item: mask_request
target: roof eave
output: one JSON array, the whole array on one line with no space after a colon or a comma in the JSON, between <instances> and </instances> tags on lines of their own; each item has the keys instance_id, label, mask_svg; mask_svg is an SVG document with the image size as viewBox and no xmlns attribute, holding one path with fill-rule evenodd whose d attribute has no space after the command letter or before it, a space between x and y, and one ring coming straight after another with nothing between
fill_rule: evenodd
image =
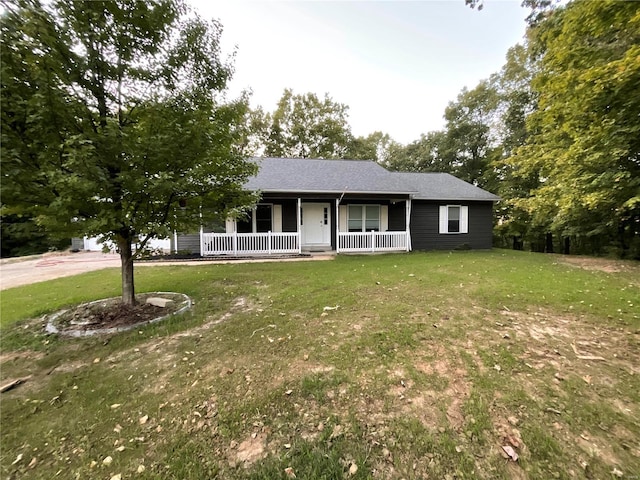
<instances>
[{"instance_id":1,"label":"roof eave","mask_svg":"<svg viewBox=\"0 0 640 480\"><path fill-rule=\"evenodd\" d=\"M252 189L255 191L270 193L299 193L322 194L334 194L338 195L347 194L368 194L373 195L377 194L392 195L415 195L415 191L368 191L344 190L320 190L298 189Z\"/></svg>"}]
</instances>

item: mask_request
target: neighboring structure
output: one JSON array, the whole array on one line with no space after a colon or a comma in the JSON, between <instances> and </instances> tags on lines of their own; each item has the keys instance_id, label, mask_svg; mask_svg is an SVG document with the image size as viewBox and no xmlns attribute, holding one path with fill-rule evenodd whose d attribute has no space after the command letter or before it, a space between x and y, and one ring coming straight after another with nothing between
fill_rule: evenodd
<instances>
[{"instance_id":1,"label":"neighboring structure","mask_svg":"<svg viewBox=\"0 0 640 480\"><path fill-rule=\"evenodd\" d=\"M492 247L492 207L499 197L445 173L397 173L388 171L374 161L270 158L254 159L259 165L259 172L247 182L246 189L261 192L261 199L248 219L229 219L217 228L204 226L196 234L175 234L171 242L172 251L198 253L202 255L242 255L300 253L305 251L372 252L466 248L487 249Z\"/></svg>"},{"instance_id":2,"label":"neighboring structure","mask_svg":"<svg viewBox=\"0 0 640 480\"><path fill-rule=\"evenodd\" d=\"M116 252L116 245L112 242L100 242L97 237L85 237L83 238L72 238L72 242L71 249L74 250L99 251L105 251L105 246L107 251ZM145 248L152 250L161 250L167 253L171 251L171 239L161 239L151 238Z\"/></svg>"}]
</instances>

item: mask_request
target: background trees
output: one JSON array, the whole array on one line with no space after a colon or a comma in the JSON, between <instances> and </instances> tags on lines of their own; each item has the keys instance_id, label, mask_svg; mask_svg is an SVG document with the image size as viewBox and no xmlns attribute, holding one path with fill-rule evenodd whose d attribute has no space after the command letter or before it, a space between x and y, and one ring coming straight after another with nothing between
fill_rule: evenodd
<instances>
[{"instance_id":1,"label":"background trees","mask_svg":"<svg viewBox=\"0 0 640 480\"><path fill-rule=\"evenodd\" d=\"M516 150L507 163L517 167L519 177L538 175L539 183L528 196L520 198L520 205L530 213L534 223L547 223L548 231L568 239L573 238L584 250L597 251L611 243L620 251L640 255L640 101L637 93L640 76L640 5L634 2L573 2L554 11L529 31L531 46L538 55L537 69L530 85L538 98L538 108L528 116L526 125L529 135L524 145Z\"/></svg>"},{"instance_id":2,"label":"background trees","mask_svg":"<svg viewBox=\"0 0 640 480\"><path fill-rule=\"evenodd\" d=\"M242 121L247 109L246 97L227 103L221 97L233 68L221 56L219 48L220 26L188 14L186 7L179 0L70 2L58 1L44 5L37 0L20 0L6 3L2 21L2 214L27 212L50 232L63 236L98 235L115 242L121 255L123 302L134 303L133 260L132 244L168 234L172 229L185 229L209 217L221 216L251 200L240 188L255 168L241 156L237 142L243 132Z\"/></svg>"},{"instance_id":3,"label":"background trees","mask_svg":"<svg viewBox=\"0 0 640 480\"><path fill-rule=\"evenodd\" d=\"M264 151L267 156L307 158L344 158L351 138L351 133L347 118L348 106L334 101L326 93L323 99L319 99L314 93L294 94L292 90L286 88L275 111L266 117L266 127L264 133Z\"/></svg>"}]
</instances>

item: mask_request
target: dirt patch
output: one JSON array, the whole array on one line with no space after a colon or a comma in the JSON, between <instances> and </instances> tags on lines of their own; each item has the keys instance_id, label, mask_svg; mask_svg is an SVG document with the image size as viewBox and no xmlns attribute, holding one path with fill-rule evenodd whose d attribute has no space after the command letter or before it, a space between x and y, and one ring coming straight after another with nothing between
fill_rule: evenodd
<instances>
[{"instance_id":1,"label":"dirt patch","mask_svg":"<svg viewBox=\"0 0 640 480\"><path fill-rule=\"evenodd\" d=\"M36 360L40 359L45 355L41 352L27 351L22 351L18 352L9 352L0 354L0 365L7 362L19 360L19 359Z\"/></svg>"},{"instance_id":2,"label":"dirt patch","mask_svg":"<svg viewBox=\"0 0 640 480\"><path fill-rule=\"evenodd\" d=\"M267 437L265 433L254 433L238 445L233 442L230 447L230 464L234 466L241 465L246 468L257 461L263 458L268 454L267 448Z\"/></svg>"},{"instance_id":3,"label":"dirt patch","mask_svg":"<svg viewBox=\"0 0 640 480\"><path fill-rule=\"evenodd\" d=\"M575 256L558 256L559 263L560 263L593 271L601 271L607 273L616 273L630 271L634 270L634 266L625 261L602 258Z\"/></svg>"}]
</instances>

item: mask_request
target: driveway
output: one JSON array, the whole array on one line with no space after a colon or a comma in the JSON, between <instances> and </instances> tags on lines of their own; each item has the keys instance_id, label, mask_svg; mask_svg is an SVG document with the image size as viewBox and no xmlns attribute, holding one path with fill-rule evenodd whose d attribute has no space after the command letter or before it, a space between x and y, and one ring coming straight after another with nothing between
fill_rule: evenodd
<instances>
[{"instance_id":1,"label":"driveway","mask_svg":"<svg viewBox=\"0 0 640 480\"><path fill-rule=\"evenodd\" d=\"M99 252L88 252L68 253L50 253L37 256L5 259L0 261L0 291L15 287L63 277L71 276L90 271L113 267L120 268L120 258L118 254L110 253L106 254ZM330 254L323 255L313 255L309 257L282 259L246 259L242 260L178 261L141 262L134 264L136 268L143 266L194 265L201 265L205 263L226 263L230 261L238 263L257 262L306 261L329 260L335 257Z\"/></svg>"},{"instance_id":2,"label":"driveway","mask_svg":"<svg viewBox=\"0 0 640 480\"><path fill-rule=\"evenodd\" d=\"M120 266L120 259L118 254L104 254L100 252L80 252L76 253L53 253L40 256L6 259L2 260L0 264L0 290L6 289L47 280L74 275L100 269Z\"/></svg>"}]
</instances>

